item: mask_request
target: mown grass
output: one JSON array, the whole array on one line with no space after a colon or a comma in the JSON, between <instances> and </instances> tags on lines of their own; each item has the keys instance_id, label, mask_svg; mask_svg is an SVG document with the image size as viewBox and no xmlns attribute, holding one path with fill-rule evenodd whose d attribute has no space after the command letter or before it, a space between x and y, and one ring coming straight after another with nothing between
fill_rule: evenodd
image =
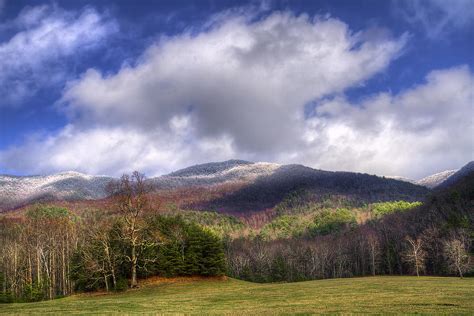
<instances>
[{"instance_id":1,"label":"mown grass","mask_svg":"<svg viewBox=\"0 0 474 316\"><path fill-rule=\"evenodd\" d=\"M349 313L373 313L474 314L474 278L463 279L440 277L367 277L363 278L335 279L292 283L270 284L257 284L231 279L221 281L217 280L184 281L147 284L138 289L116 294L83 294L55 300L35 303L20 303L0 305L0 313L21 314L106 314L110 313L121 314L141 313L218 314L239 314L243 315L280 314Z\"/></svg>"}]
</instances>

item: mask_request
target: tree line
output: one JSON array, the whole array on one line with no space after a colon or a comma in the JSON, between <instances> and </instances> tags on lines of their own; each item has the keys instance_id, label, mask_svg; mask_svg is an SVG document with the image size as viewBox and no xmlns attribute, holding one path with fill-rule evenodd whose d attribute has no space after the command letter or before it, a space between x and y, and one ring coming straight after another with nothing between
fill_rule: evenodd
<instances>
[{"instance_id":1,"label":"tree line","mask_svg":"<svg viewBox=\"0 0 474 316\"><path fill-rule=\"evenodd\" d=\"M261 238L243 238L230 241L226 248L229 275L233 277L254 282L290 282L320 279L378 275L458 275L462 277L472 268L469 254L471 242L465 230L453 231L444 236L438 229L429 229L416 237L404 236L403 232L394 232L385 225L379 228L365 227L350 231L307 239L294 238L268 241Z\"/></svg>"}]
</instances>

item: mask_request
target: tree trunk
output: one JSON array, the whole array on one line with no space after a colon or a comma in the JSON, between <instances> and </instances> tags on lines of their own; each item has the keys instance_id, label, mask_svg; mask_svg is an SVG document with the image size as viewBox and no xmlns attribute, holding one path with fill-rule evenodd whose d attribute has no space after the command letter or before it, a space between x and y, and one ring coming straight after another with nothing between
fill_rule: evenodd
<instances>
[{"instance_id":1,"label":"tree trunk","mask_svg":"<svg viewBox=\"0 0 474 316\"><path fill-rule=\"evenodd\" d=\"M459 275L462 280L463 276L461 266L460 260L458 258L457 263L457 267L459 274Z\"/></svg>"},{"instance_id":2,"label":"tree trunk","mask_svg":"<svg viewBox=\"0 0 474 316\"><path fill-rule=\"evenodd\" d=\"M104 275L104 280L106 288L106 291L109 292L109 286L107 278L107 274L105 272Z\"/></svg>"},{"instance_id":3,"label":"tree trunk","mask_svg":"<svg viewBox=\"0 0 474 316\"><path fill-rule=\"evenodd\" d=\"M39 247L37 247L36 262L37 284L37 286L40 286L41 280L41 274L40 269L41 271L40 256L40 252Z\"/></svg>"},{"instance_id":4,"label":"tree trunk","mask_svg":"<svg viewBox=\"0 0 474 316\"><path fill-rule=\"evenodd\" d=\"M136 246L134 245L132 245L132 256L131 260L132 265L131 269L132 274L131 287L133 288L137 287L137 263L136 250Z\"/></svg>"},{"instance_id":5,"label":"tree trunk","mask_svg":"<svg viewBox=\"0 0 474 316\"><path fill-rule=\"evenodd\" d=\"M116 282L115 269L111 259L110 254L109 246L106 244L104 247L104 248L106 255L109 267L111 272L113 285L114 290L116 290Z\"/></svg>"}]
</instances>

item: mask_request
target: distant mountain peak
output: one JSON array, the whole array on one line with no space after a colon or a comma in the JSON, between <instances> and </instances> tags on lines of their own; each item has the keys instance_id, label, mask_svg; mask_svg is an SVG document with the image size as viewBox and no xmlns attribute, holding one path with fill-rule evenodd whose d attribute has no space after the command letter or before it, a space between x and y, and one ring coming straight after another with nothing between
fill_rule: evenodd
<instances>
[{"instance_id":1,"label":"distant mountain peak","mask_svg":"<svg viewBox=\"0 0 474 316\"><path fill-rule=\"evenodd\" d=\"M433 188L436 187L446 180L458 171L459 170L446 170L426 177L415 182L416 184L424 186L429 188Z\"/></svg>"},{"instance_id":2,"label":"distant mountain peak","mask_svg":"<svg viewBox=\"0 0 474 316\"><path fill-rule=\"evenodd\" d=\"M59 199L70 200L82 200L102 198L106 196L105 187L113 178L105 176L95 176L84 174L74 171L67 171L51 175L21 176L16 176L0 175L0 210L18 206L40 200L42 201Z\"/></svg>"},{"instance_id":3,"label":"distant mountain peak","mask_svg":"<svg viewBox=\"0 0 474 316\"><path fill-rule=\"evenodd\" d=\"M438 185L437 188L444 188L448 187L452 185L460 179L474 172L474 161L471 161L465 165Z\"/></svg>"},{"instance_id":4,"label":"distant mountain peak","mask_svg":"<svg viewBox=\"0 0 474 316\"><path fill-rule=\"evenodd\" d=\"M178 177L184 177L204 175L208 175L213 174L227 170L237 166L248 165L254 164L255 163L243 160L231 159L233 160L229 160L220 162L213 162L195 165L182 169L178 170L167 175L167 176Z\"/></svg>"},{"instance_id":5,"label":"distant mountain peak","mask_svg":"<svg viewBox=\"0 0 474 316\"><path fill-rule=\"evenodd\" d=\"M458 179L471 172L474 171L474 161L470 161L460 169L452 170L446 170L426 177L415 182L416 184L424 186L432 189L435 188L439 188L448 186L453 183Z\"/></svg>"}]
</instances>

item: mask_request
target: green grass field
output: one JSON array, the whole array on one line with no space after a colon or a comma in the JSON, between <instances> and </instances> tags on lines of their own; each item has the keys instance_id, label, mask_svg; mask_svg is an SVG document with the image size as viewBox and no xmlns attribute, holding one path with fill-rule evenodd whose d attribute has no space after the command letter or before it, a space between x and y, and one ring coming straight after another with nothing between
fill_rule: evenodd
<instances>
[{"instance_id":1,"label":"green grass field","mask_svg":"<svg viewBox=\"0 0 474 316\"><path fill-rule=\"evenodd\" d=\"M474 314L474 278L465 279L438 277L367 277L363 278L333 279L293 283L271 284L257 284L232 279L222 280L181 281L144 285L138 289L116 294L82 294L60 299L35 303L21 303L0 305L0 313L25 314L29 313L40 314L56 314L157 313L210 314L240 314L244 315L277 314L346 313L415 313L433 314L437 313Z\"/></svg>"}]
</instances>

